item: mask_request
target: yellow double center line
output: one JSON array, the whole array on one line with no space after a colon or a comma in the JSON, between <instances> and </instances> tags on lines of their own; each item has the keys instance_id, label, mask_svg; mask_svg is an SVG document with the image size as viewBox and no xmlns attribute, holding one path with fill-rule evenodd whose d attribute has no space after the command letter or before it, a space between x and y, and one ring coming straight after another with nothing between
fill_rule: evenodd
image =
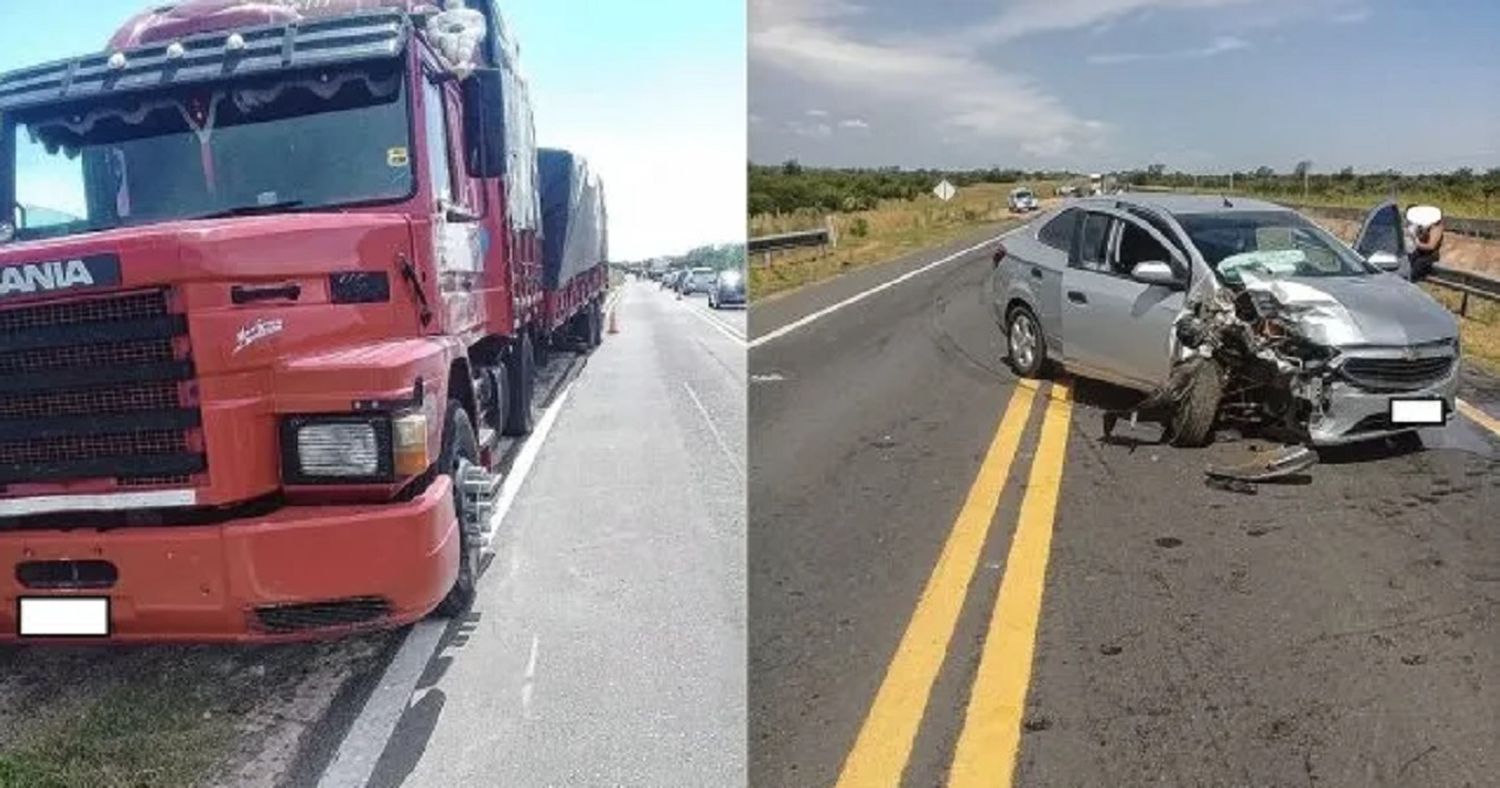
<instances>
[{"instance_id":1,"label":"yellow double center line","mask_svg":"<svg viewBox=\"0 0 1500 788\"><path fill-rule=\"evenodd\" d=\"M1016 387L979 472L918 603L839 778L839 787L898 786L906 767L933 686L940 671L1032 409L1036 391L1025 383ZM1061 383L1053 384L1039 446L1013 544L951 776L955 785L1008 785L1014 761L1032 654L1071 411L1070 389Z\"/></svg>"}]
</instances>

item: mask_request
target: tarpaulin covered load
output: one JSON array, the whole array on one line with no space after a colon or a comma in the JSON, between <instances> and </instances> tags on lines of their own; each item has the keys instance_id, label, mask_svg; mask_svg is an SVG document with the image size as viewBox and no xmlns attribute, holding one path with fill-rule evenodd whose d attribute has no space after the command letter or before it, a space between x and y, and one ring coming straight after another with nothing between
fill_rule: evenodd
<instances>
[{"instance_id":1,"label":"tarpaulin covered load","mask_svg":"<svg viewBox=\"0 0 1500 788\"><path fill-rule=\"evenodd\" d=\"M538 158L543 216L543 258L545 287L556 290L579 274L607 261L607 219L602 184L590 170L585 160L567 151L541 148Z\"/></svg>"}]
</instances>

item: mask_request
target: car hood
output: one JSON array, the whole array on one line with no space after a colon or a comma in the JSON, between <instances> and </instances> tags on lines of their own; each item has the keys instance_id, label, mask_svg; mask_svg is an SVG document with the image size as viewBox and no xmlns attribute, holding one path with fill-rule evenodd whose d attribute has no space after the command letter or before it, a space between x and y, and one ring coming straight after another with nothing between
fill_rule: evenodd
<instances>
[{"instance_id":1,"label":"car hood","mask_svg":"<svg viewBox=\"0 0 1500 788\"><path fill-rule=\"evenodd\" d=\"M1457 323L1451 313L1420 288L1394 274L1350 277L1296 277L1273 280L1246 281L1246 289L1265 291L1275 298L1307 339L1331 347L1369 346L1402 347L1436 342L1455 338L1458 333Z\"/></svg>"}]
</instances>

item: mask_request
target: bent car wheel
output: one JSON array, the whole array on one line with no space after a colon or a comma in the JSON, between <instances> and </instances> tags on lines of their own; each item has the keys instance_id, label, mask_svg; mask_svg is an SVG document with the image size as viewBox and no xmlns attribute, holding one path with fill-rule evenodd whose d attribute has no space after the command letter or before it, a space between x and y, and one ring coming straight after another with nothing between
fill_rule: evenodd
<instances>
[{"instance_id":1,"label":"bent car wheel","mask_svg":"<svg viewBox=\"0 0 1500 788\"><path fill-rule=\"evenodd\" d=\"M450 618L464 614L472 605L476 594L479 572L481 547L477 540L476 525L470 521L478 515L470 510L459 487L462 466L479 462L478 442L468 414L456 400L450 400L447 407L439 469L453 480L453 495L460 533L459 568L453 585L446 596L433 612L437 616Z\"/></svg>"},{"instance_id":2,"label":"bent car wheel","mask_svg":"<svg viewBox=\"0 0 1500 788\"><path fill-rule=\"evenodd\" d=\"M1189 369L1177 399L1178 405L1171 418L1169 443L1178 447L1199 447L1207 445L1210 441L1221 399L1223 382L1220 365L1214 360L1203 360Z\"/></svg>"},{"instance_id":3,"label":"bent car wheel","mask_svg":"<svg viewBox=\"0 0 1500 788\"><path fill-rule=\"evenodd\" d=\"M1028 307L1018 306L1010 311L1006 324L1007 342L1009 361L1014 371L1022 377L1035 379L1040 378L1046 362L1046 350L1045 341L1037 319Z\"/></svg>"}]
</instances>

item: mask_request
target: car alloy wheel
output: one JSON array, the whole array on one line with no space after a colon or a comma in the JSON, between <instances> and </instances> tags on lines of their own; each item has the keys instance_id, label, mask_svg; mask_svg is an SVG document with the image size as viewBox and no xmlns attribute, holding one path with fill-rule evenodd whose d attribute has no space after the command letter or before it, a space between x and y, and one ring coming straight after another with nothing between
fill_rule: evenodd
<instances>
[{"instance_id":1,"label":"car alloy wheel","mask_svg":"<svg viewBox=\"0 0 1500 788\"><path fill-rule=\"evenodd\" d=\"M1017 367L1022 370L1032 370L1035 364L1039 348L1038 336L1035 322L1028 313L1018 310L1012 317L1009 334L1009 342L1011 357Z\"/></svg>"}]
</instances>

